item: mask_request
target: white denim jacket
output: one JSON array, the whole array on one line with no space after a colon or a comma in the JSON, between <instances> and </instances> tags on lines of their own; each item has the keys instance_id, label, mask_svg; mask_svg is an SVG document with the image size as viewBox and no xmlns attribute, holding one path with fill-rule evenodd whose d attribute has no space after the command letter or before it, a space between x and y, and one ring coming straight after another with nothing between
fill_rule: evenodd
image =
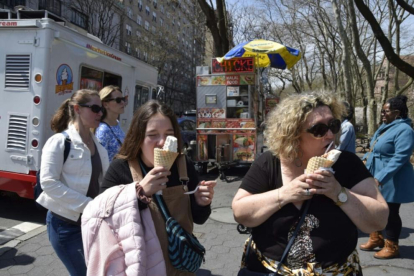
<instances>
[{"instance_id":1,"label":"white denim jacket","mask_svg":"<svg viewBox=\"0 0 414 276\"><path fill-rule=\"evenodd\" d=\"M66 136L62 133L58 133L49 138L42 150L40 181L43 192L37 199L38 203L56 214L74 221L77 221L86 206L92 199L86 196L90 183L92 172L91 153L88 147L83 142L79 134L72 123L66 131L71 140L71 148L67 160L63 163L65 142ZM109 166L109 160L107 151L98 141L95 136L91 133L93 139L100 156L102 167L102 171L99 177L99 183L101 183L106 172Z\"/></svg>"}]
</instances>

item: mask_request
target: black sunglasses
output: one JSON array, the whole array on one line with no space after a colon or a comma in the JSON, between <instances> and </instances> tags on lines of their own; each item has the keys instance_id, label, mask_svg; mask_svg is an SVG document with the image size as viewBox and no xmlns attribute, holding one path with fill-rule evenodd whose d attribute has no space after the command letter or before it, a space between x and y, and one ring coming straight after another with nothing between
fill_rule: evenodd
<instances>
[{"instance_id":1,"label":"black sunglasses","mask_svg":"<svg viewBox=\"0 0 414 276\"><path fill-rule=\"evenodd\" d=\"M94 105L80 104L79 105L79 106L84 107L90 108L92 112L97 113L101 112L103 109L103 107L95 104Z\"/></svg>"},{"instance_id":2,"label":"black sunglasses","mask_svg":"<svg viewBox=\"0 0 414 276\"><path fill-rule=\"evenodd\" d=\"M118 97L109 99L106 101L116 101L116 103L119 103L117 104L121 103L121 101L125 102L125 104L128 100L128 96L124 96L126 97Z\"/></svg>"},{"instance_id":3,"label":"black sunglasses","mask_svg":"<svg viewBox=\"0 0 414 276\"><path fill-rule=\"evenodd\" d=\"M341 127L341 121L338 119L333 119L328 125L321 123L319 123L314 125L310 128L306 130L307 132L312 134L315 138L316 137L320 138L325 136L329 129L333 134L337 134L339 131Z\"/></svg>"}]
</instances>

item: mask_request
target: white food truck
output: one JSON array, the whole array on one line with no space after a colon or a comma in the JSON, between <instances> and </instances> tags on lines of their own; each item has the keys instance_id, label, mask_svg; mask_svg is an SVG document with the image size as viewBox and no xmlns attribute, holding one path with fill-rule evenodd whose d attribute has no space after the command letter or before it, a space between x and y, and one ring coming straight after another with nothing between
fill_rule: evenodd
<instances>
[{"instance_id":1,"label":"white food truck","mask_svg":"<svg viewBox=\"0 0 414 276\"><path fill-rule=\"evenodd\" d=\"M119 118L122 129L127 132L134 110L148 100L156 97L158 72L156 68L126 54L105 45L96 37L68 27L65 21L45 11L20 11L16 14L2 10L0 20L0 191L16 192L20 197L33 198L33 190L36 180L35 175L40 166L42 147L52 134L50 123L51 117L64 100L69 97L78 89L85 88L99 90L106 85L118 85L130 99L125 111Z\"/></svg>"}]
</instances>

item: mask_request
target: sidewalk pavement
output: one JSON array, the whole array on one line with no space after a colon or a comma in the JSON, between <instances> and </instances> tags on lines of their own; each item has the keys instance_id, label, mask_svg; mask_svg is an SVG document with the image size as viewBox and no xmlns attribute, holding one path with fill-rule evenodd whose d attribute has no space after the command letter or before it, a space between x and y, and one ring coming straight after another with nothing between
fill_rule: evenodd
<instances>
[{"instance_id":1,"label":"sidewalk pavement","mask_svg":"<svg viewBox=\"0 0 414 276\"><path fill-rule=\"evenodd\" d=\"M248 235L237 232L237 225L232 216L231 203L241 181L236 181L229 183L218 180L215 192L215 198L212 206L213 210L210 219L203 225L196 225L194 230L195 234L207 250L205 262L197 273L197 276L228 276L237 275L239 268L244 243ZM48 240L44 225L31 233L26 234L11 242L10 248L0 250L0 276L17 275L54 275L59 276L68 275L63 265L54 252ZM359 251L364 276L414 276L414 203L409 204L403 204L400 211L403 223L403 229L400 241L401 258L389 260L378 260L373 257L373 252ZM360 233L358 245L367 241L369 235Z\"/></svg>"}]
</instances>

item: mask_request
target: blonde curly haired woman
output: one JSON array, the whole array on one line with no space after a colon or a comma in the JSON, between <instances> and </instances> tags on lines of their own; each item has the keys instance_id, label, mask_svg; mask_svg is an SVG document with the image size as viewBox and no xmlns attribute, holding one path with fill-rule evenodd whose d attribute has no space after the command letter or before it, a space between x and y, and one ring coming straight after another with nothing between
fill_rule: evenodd
<instances>
[{"instance_id":1,"label":"blonde curly haired woman","mask_svg":"<svg viewBox=\"0 0 414 276\"><path fill-rule=\"evenodd\" d=\"M308 211L283 264L278 272L279 275L304 275L310 273L338 273L334 275L362 275L356 248L358 236L357 228L367 233L384 228L388 214L387 204L376 187L375 181L362 162L355 154L344 151L332 168L334 172L326 170L318 170L311 174L305 174L304 171L311 157L323 155L331 143L338 144L340 135L341 117L344 111L342 105L332 94L324 92L312 92L292 95L282 101L267 117L266 139L269 150L256 160L243 180L239 189L233 200L232 207L236 221L252 229L252 242L242 264L246 270L261 273L265 275L274 272L302 214L301 208L305 201L311 200Z\"/></svg>"}]
</instances>

